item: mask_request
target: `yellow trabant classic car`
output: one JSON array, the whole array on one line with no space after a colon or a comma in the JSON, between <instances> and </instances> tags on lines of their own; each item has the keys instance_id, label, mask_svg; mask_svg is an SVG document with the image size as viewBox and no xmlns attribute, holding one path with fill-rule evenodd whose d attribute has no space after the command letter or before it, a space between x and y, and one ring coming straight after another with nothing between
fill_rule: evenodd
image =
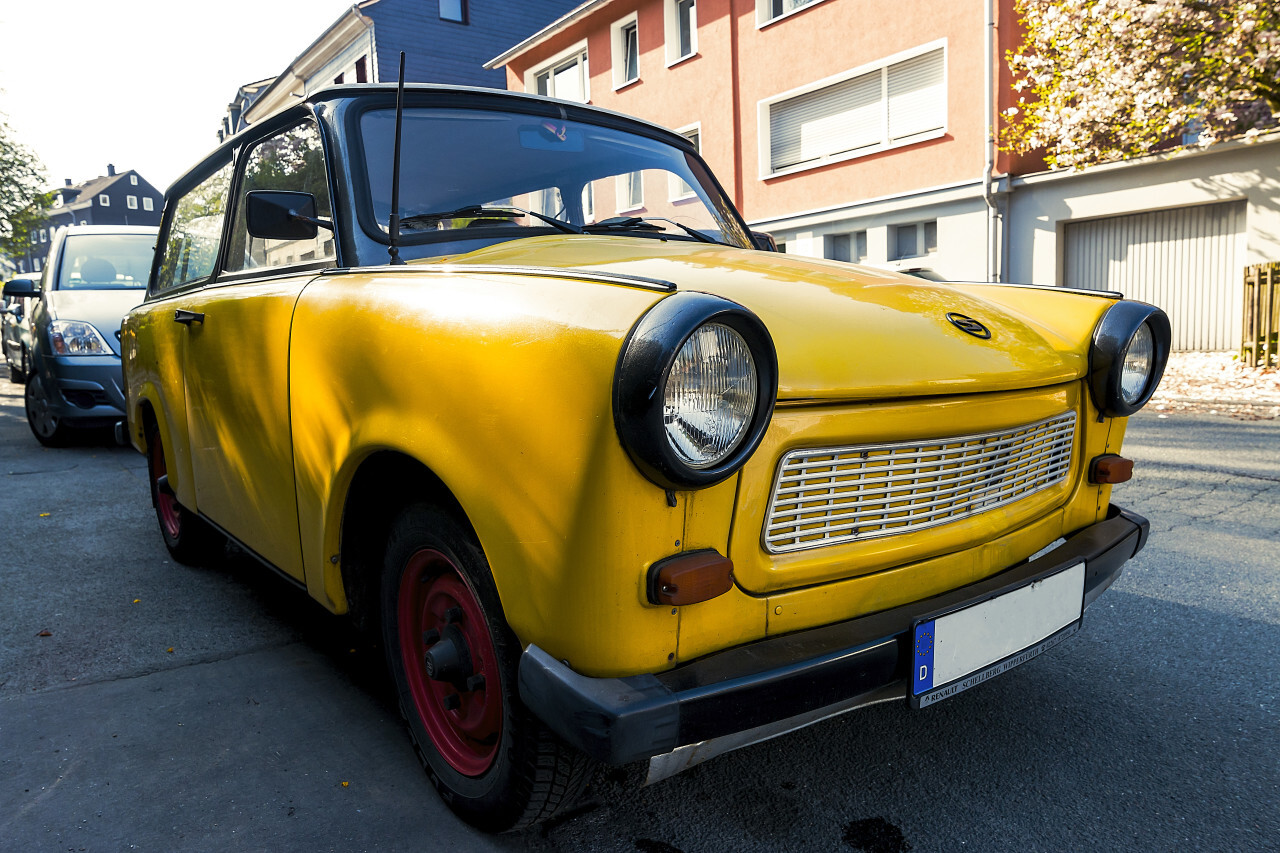
<instances>
[{"instance_id":1,"label":"yellow trabant classic car","mask_svg":"<svg viewBox=\"0 0 1280 853\"><path fill-rule=\"evenodd\" d=\"M1107 293L989 284L948 284L762 250L694 148L678 134L605 110L506 92L409 86L399 124L394 86L328 88L227 142L169 190L147 301L129 315L122 331L131 440L146 456L163 541L181 562L203 559L220 536L229 537L325 606L379 630L409 732L435 785L456 813L486 830L507 830L545 819L572 800L590 767L646 762L653 781L719 752L860 706L893 698L920 709L1031 658L1078 629L1083 613L1146 541L1147 521L1111 504L1111 490L1132 468L1119 454L1127 418L1153 394L1169 351L1169 322L1160 310Z\"/></svg>"}]
</instances>

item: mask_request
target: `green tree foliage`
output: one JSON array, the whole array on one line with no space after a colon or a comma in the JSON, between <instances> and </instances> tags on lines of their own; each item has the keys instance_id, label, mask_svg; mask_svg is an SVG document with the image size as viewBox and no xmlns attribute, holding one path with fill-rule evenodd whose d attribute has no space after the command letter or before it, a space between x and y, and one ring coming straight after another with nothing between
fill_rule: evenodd
<instances>
[{"instance_id":1,"label":"green tree foliage","mask_svg":"<svg viewBox=\"0 0 1280 853\"><path fill-rule=\"evenodd\" d=\"M1196 133L1202 146L1242 134L1249 138L1280 123L1280 3L1275 0L1017 0L1016 8L1027 29L1022 44L1008 56L1020 95L1018 105L1006 111L1006 148L1019 151L1045 149L1050 167L1070 167L1147 154L1180 141L1184 133Z\"/></svg>"},{"instance_id":2,"label":"green tree foliage","mask_svg":"<svg viewBox=\"0 0 1280 853\"><path fill-rule=\"evenodd\" d=\"M39 215L38 208L33 210L43 179L42 166L34 153L16 140L10 127L0 115L0 251L10 256L20 255L25 247L19 240L29 240L29 233L32 217Z\"/></svg>"}]
</instances>

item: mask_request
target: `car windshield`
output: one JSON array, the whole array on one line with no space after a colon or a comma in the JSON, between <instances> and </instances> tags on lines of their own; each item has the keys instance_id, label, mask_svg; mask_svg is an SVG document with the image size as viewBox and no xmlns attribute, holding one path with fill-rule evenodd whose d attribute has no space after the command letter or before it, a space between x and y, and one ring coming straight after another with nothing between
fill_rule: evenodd
<instances>
[{"instance_id":1,"label":"car windshield","mask_svg":"<svg viewBox=\"0 0 1280 853\"><path fill-rule=\"evenodd\" d=\"M400 192L401 235L405 243L428 243L485 237L508 240L525 229L551 230L723 243L746 248L752 245L731 207L710 178L701 162L673 144L615 128L506 111L448 108L407 108L404 112ZM388 232L395 125L394 109L375 109L362 114L360 124L372 214L383 233Z\"/></svg>"},{"instance_id":2,"label":"car windshield","mask_svg":"<svg viewBox=\"0 0 1280 853\"><path fill-rule=\"evenodd\" d=\"M150 271L156 237L150 234L67 235L63 248L63 258L55 289L116 289L145 288Z\"/></svg>"}]
</instances>

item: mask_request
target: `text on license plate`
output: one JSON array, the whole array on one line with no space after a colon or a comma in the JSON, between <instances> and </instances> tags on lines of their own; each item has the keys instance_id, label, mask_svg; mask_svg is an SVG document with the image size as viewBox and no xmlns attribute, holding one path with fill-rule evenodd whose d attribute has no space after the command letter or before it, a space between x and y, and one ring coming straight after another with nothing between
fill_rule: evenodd
<instances>
[{"instance_id":1,"label":"text on license plate","mask_svg":"<svg viewBox=\"0 0 1280 853\"><path fill-rule=\"evenodd\" d=\"M971 606L916 624L914 631L914 665L911 694L913 706L923 707L949 697L1032 658L1074 633L1082 614L1085 564L1079 563L1056 574Z\"/></svg>"}]
</instances>

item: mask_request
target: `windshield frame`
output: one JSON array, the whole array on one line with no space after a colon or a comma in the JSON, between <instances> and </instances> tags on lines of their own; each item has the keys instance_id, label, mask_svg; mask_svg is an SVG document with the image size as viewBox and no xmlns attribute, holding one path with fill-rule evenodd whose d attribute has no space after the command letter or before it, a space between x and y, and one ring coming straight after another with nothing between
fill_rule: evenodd
<instances>
[{"instance_id":1,"label":"windshield frame","mask_svg":"<svg viewBox=\"0 0 1280 853\"><path fill-rule=\"evenodd\" d=\"M672 148L684 156L692 176L708 198L699 202L713 217L718 210L728 229L708 234L720 244L745 249L753 248L749 229L735 205L691 143L681 135L629 117L585 105L514 93L500 92L422 90L405 90L405 111L440 110L473 110L579 123L625 133ZM362 235L382 247L391 245L385 224L375 218L362 123L367 113L395 109L394 93L360 98L342 117L342 135L346 141L346 163L353 194L351 208ZM463 235L434 230L400 232L399 246L408 250L407 257L429 257L450 253L432 250L432 246L457 241ZM544 235L563 235L562 231L548 224L539 223L523 226L478 229L464 239L493 243ZM692 242L696 239L675 228L662 236Z\"/></svg>"}]
</instances>

